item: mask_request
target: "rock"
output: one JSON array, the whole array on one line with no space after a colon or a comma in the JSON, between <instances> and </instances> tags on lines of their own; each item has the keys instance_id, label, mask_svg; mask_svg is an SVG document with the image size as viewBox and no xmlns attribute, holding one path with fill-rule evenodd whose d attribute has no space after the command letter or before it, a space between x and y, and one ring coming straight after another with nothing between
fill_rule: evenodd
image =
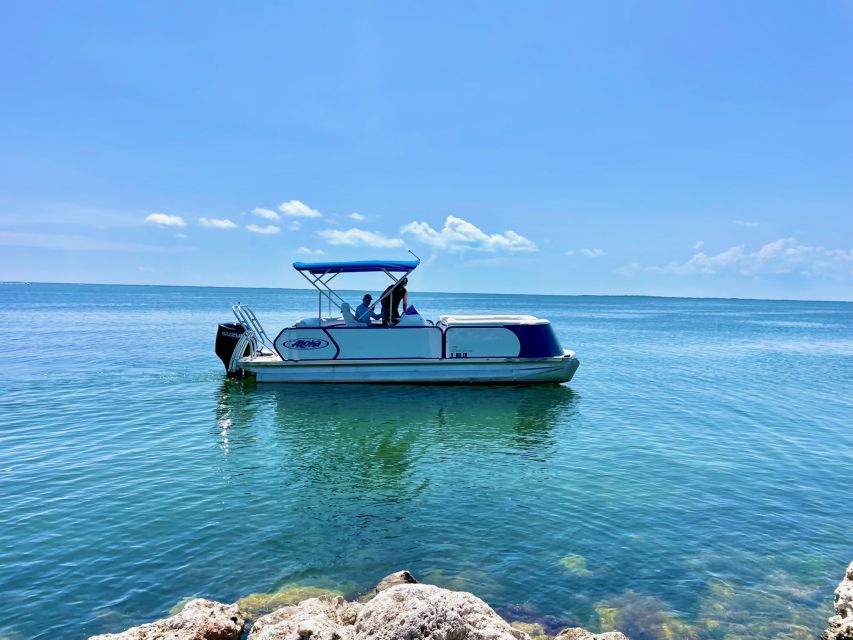
<instances>
[{"instance_id":1,"label":"rock","mask_svg":"<svg viewBox=\"0 0 853 640\"><path fill-rule=\"evenodd\" d=\"M257 619L247 640L300 640L309 638L313 640L350 640L354 638L355 623L359 612L363 605L358 603L348 602L339 596L335 597L325 596L306 600L297 605L285 607Z\"/></svg>"},{"instance_id":2,"label":"rock","mask_svg":"<svg viewBox=\"0 0 853 640\"><path fill-rule=\"evenodd\" d=\"M821 636L821 640L853 640L853 563L851 563L846 570L845 576L835 591L834 600L835 615L828 619L829 626Z\"/></svg>"},{"instance_id":3,"label":"rock","mask_svg":"<svg viewBox=\"0 0 853 640\"><path fill-rule=\"evenodd\" d=\"M374 593L379 593L391 587L404 584L417 584L418 582L410 572L406 570L402 570L391 574L385 577L378 583L374 589Z\"/></svg>"},{"instance_id":4,"label":"rock","mask_svg":"<svg viewBox=\"0 0 853 640\"><path fill-rule=\"evenodd\" d=\"M312 586L290 584L282 587L275 592L265 593L253 593L238 599L236 603L244 617L250 620L256 620L262 616L273 612L283 607L298 604L310 598L343 596L343 592Z\"/></svg>"},{"instance_id":5,"label":"rock","mask_svg":"<svg viewBox=\"0 0 853 640\"><path fill-rule=\"evenodd\" d=\"M565 629L558 634L554 640L629 640L626 636L620 632L615 631L605 632L600 634L596 634L579 627Z\"/></svg>"},{"instance_id":6,"label":"rock","mask_svg":"<svg viewBox=\"0 0 853 640\"><path fill-rule=\"evenodd\" d=\"M428 638L432 640L530 640L527 634L512 627L495 613L485 602L467 592L455 592L430 585L416 584L405 584L388 588L379 593L360 610L355 626L355 639L386 640L416 640Z\"/></svg>"},{"instance_id":7,"label":"rock","mask_svg":"<svg viewBox=\"0 0 853 640\"><path fill-rule=\"evenodd\" d=\"M165 619L131 628L121 633L93 636L88 640L239 640L244 628L244 621L237 606L224 604L204 599L195 599L188 602L178 614Z\"/></svg>"}]
</instances>

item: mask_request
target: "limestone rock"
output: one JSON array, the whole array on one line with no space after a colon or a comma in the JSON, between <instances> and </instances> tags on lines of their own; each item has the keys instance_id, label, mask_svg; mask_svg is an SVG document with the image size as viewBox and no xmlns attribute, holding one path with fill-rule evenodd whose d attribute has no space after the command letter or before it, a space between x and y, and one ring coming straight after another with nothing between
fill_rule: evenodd
<instances>
[{"instance_id":1,"label":"limestone rock","mask_svg":"<svg viewBox=\"0 0 853 640\"><path fill-rule=\"evenodd\" d=\"M224 604L204 599L195 599L188 602L178 614L155 622L133 627L121 633L93 636L88 640L239 640L244 628L244 621L237 606Z\"/></svg>"},{"instance_id":2,"label":"limestone rock","mask_svg":"<svg viewBox=\"0 0 853 640\"><path fill-rule=\"evenodd\" d=\"M485 602L467 592L455 592L430 585L418 584L405 584L391 587L379 593L360 610L355 626L355 638L375 640L416 640L428 638L432 640L530 640L527 634L512 627L495 613Z\"/></svg>"},{"instance_id":3,"label":"limestone rock","mask_svg":"<svg viewBox=\"0 0 853 640\"><path fill-rule=\"evenodd\" d=\"M314 640L352 640L354 636L354 625L362 605L358 603L348 602L339 596L333 597L325 596L306 600L297 605L284 607L257 619L249 636L249 640L301 640L307 638Z\"/></svg>"},{"instance_id":4,"label":"limestone rock","mask_svg":"<svg viewBox=\"0 0 853 640\"><path fill-rule=\"evenodd\" d=\"M378 583L374 589L374 593L379 593L391 587L403 584L417 584L418 582L410 572L406 570L402 570L391 574L385 577Z\"/></svg>"},{"instance_id":5,"label":"limestone rock","mask_svg":"<svg viewBox=\"0 0 853 640\"><path fill-rule=\"evenodd\" d=\"M821 640L853 640L853 562L848 567L843 579L835 591L834 604L836 614L829 619L829 627L822 633Z\"/></svg>"},{"instance_id":6,"label":"limestone rock","mask_svg":"<svg viewBox=\"0 0 853 640\"><path fill-rule=\"evenodd\" d=\"M613 631L596 634L579 627L565 629L558 634L554 640L629 640L622 632Z\"/></svg>"}]
</instances>

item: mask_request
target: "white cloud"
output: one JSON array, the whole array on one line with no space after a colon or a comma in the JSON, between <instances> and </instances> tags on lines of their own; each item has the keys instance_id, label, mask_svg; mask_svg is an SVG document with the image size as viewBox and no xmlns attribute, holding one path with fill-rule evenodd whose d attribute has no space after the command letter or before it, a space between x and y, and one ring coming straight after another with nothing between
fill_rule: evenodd
<instances>
[{"instance_id":1,"label":"white cloud","mask_svg":"<svg viewBox=\"0 0 853 640\"><path fill-rule=\"evenodd\" d=\"M148 224L155 224L161 226L181 227L185 227L186 223L181 216L162 213L151 213L145 218L144 222Z\"/></svg>"},{"instance_id":2,"label":"white cloud","mask_svg":"<svg viewBox=\"0 0 853 640\"><path fill-rule=\"evenodd\" d=\"M264 208L253 208L251 213L259 217L270 220L279 220L280 216L276 211Z\"/></svg>"},{"instance_id":3,"label":"white cloud","mask_svg":"<svg viewBox=\"0 0 853 640\"><path fill-rule=\"evenodd\" d=\"M508 230L503 233L488 234L466 220L453 216L447 216L443 227L439 232L426 223L414 221L406 225L401 229L401 233L410 235L420 241L437 249L447 249L451 251L461 251L470 250L491 252L502 250L514 252L519 251L538 251L537 246L530 240L512 230Z\"/></svg>"},{"instance_id":4,"label":"white cloud","mask_svg":"<svg viewBox=\"0 0 853 640\"><path fill-rule=\"evenodd\" d=\"M707 255L702 252L697 253L684 263L673 262L663 267L647 267L646 271L655 271L682 274L705 273L703 274L734 273L746 276L796 273L807 276L837 274L853 276L853 250L829 249L822 246L810 246L801 244L794 238L782 238L766 244L756 251L748 252L743 245L733 246L715 255Z\"/></svg>"},{"instance_id":5,"label":"white cloud","mask_svg":"<svg viewBox=\"0 0 853 640\"><path fill-rule=\"evenodd\" d=\"M352 213L348 214L347 218L348 217L353 220L360 222L366 221L367 220L366 216L356 212Z\"/></svg>"},{"instance_id":6,"label":"white cloud","mask_svg":"<svg viewBox=\"0 0 853 640\"><path fill-rule=\"evenodd\" d=\"M702 240L698 240L692 245L692 249L697 250L701 249L704 245L704 241Z\"/></svg>"},{"instance_id":7,"label":"white cloud","mask_svg":"<svg viewBox=\"0 0 853 640\"><path fill-rule=\"evenodd\" d=\"M739 226L750 228L754 228L760 225L756 222L752 221L740 220L735 220L734 223Z\"/></svg>"},{"instance_id":8,"label":"white cloud","mask_svg":"<svg viewBox=\"0 0 853 640\"><path fill-rule=\"evenodd\" d=\"M176 237L180 239L185 239L189 238L189 235L184 233L178 233L177 232Z\"/></svg>"},{"instance_id":9,"label":"white cloud","mask_svg":"<svg viewBox=\"0 0 853 640\"><path fill-rule=\"evenodd\" d=\"M377 248L390 248L403 246L403 241L398 238L390 238L378 233L355 228L344 231L336 229L324 229L317 234L332 245L369 246Z\"/></svg>"},{"instance_id":10,"label":"white cloud","mask_svg":"<svg viewBox=\"0 0 853 640\"><path fill-rule=\"evenodd\" d=\"M320 218L322 214L317 210L310 207L301 201L295 200L290 201L279 204L279 210L286 215L293 217Z\"/></svg>"},{"instance_id":11,"label":"white cloud","mask_svg":"<svg viewBox=\"0 0 853 640\"><path fill-rule=\"evenodd\" d=\"M198 220L199 224L203 227L221 229L231 229L238 228L236 224L228 219L221 219L200 217Z\"/></svg>"},{"instance_id":12,"label":"white cloud","mask_svg":"<svg viewBox=\"0 0 853 640\"><path fill-rule=\"evenodd\" d=\"M249 224L245 226L247 230L253 233L269 235L276 234L280 232L280 227L273 225L261 226L253 224Z\"/></svg>"},{"instance_id":13,"label":"white cloud","mask_svg":"<svg viewBox=\"0 0 853 640\"><path fill-rule=\"evenodd\" d=\"M320 249L315 250L305 247L299 247L296 251L297 254L308 255L324 255L324 251Z\"/></svg>"},{"instance_id":14,"label":"white cloud","mask_svg":"<svg viewBox=\"0 0 853 640\"><path fill-rule=\"evenodd\" d=\"M565 253L566 256L572 256L578 253L584 256L594 258L605 256L607 254L604 250L597 248L583 248L578 252L571 250L567 250Z\"/></svg>"},{"instance_id":15,"label":"white cloud","mask_svg":"<svg viewBox=\"0 0 853 640\"><path fill-rule=\"evenodd\" d=\"M288 223L286 229L292 231L296 231L300 230L301 226L301 222L298 220L293 220Z\"/></svg>"}]
</instances>

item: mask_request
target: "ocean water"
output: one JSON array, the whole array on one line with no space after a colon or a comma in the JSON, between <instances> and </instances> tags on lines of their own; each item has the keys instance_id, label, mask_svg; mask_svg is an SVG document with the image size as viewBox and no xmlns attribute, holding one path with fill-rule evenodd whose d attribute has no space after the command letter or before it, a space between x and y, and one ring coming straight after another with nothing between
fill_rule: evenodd
<instances>
[{"instance_id":1,"label":"ocean water","mask_svg":"<svg viewBox=\"0 0 853 640\"><path fill-rule=\"evenodd\" d=\"M250 303L270 332L316 310L316 298L308 291L30 284L0 286L0 600L5 606L0 638L84 638L164 616L180 599L197 594L225 601L309 585L359 595L387 573L406 567L422 580L476 593L508 618L543 621L548 629L578 623L594 629L621 628L635 640L666 638L816 638L831 612L832 592L853 552L853 303L595 297L475 296L412 293L412 301L428 317L444 313L534 313L551 319L564 346L576 350L582 365L570 385L537 387L269 386L227 380L212 350L216 323L230 319L230 303Z\"/></svg>"}]
</instances>

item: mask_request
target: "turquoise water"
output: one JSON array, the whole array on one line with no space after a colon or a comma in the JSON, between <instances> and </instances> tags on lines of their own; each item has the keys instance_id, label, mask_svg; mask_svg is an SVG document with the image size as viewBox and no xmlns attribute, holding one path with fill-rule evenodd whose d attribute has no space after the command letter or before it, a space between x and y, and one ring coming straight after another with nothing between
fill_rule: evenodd
<instances>
[{"instance_id":1,"label":"turquoise water","mask_svg":"<svg viewBox=\"0 0 853 640\"><path fill-rule=\"evenodd\" d=\"M412 293L412 301L428 316L454 312L534 313L551 319L564 345L577 351L582 364L571 385L529 388L260 386L226 379L212 350L216 322L230 319L230 304L238 299L251 305L270 331L316 310L316 297L303 291L32 284L0 286L0 585L7 613L0 621L0 638L80 638L161 617L181 598L197 594L225 601L295 585L315 585L357 594L394 569L408 568L423 580L475 592L508 617L542 620L547 624L619 625L634 638L816 638L830 612L832 592L853 554L853 392L853 304L600 297L473 296Z\"/></svg>"}]
</instances>

